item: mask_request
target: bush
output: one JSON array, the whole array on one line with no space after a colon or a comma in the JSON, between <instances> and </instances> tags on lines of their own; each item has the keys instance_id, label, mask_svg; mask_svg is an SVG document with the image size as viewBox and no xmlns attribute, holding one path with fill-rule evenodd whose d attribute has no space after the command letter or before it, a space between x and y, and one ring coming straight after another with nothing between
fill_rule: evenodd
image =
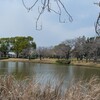
<instances>
[{"instance_id":1,"label":"bush","mask_svg":"<svg viewBox=\"0 0 100 100\"><path fill-rule=\"evenodd\" d=\"M57 60L56 62L60 64L70 64L72 62L70 60L66 60L62 59L64 60Z\"/></svg>"},{"instance_id":2,"label":"bush","mask_svg":"<svg viewBox=\"0 0 100 100\"><path fill-rule=\"evenodd\" d=\"M7 57L0 57L0 60L7 59L9 58Z\"/></svg>"}]
</instances>

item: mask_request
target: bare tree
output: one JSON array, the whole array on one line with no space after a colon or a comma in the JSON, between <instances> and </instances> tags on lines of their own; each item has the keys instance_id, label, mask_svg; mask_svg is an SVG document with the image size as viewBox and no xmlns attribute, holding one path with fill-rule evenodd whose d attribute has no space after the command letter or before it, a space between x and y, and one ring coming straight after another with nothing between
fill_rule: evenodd
<instances>
[{"instance_id":1,"label":"bare tree","mask_svg":"<svg viewBox=\"0 0 100 100\"><path fill-rule=\"evenodd\" d=\"M25 8L29 11L35 7L36 6L39 8L37 9L39 14L37 17L36 22L36 30L41 30L42 29L42 25L41 24L39 28L38 23L41 16L44 12L45 11L47 10L49 12L53 12L58 15L59 19L59 22L62 23L66 23L66 19L63 20L63 22L61 17L62 15L62 11L65 11L66 15L69 17L69 21L72 22L73 21L72 17L67 10L64 4L61 0L33 0L33 2L32 6L28 7L26 3L25 4L25 0L22 0L22 2ZM52 5L55 1L56 4L58 9L56 10L52 8ZM38 7L38 3L42 6L40 7L39 5Z\"/></svg>"},{"instance_id":2,"label":"bare tree","mask_svg":"<svg viewBox=\"0 0 100 100\"><path fill-rule=\"evenodd\" d=\"M84 51L84 47L86 40L85 36L77 38L75 42L75 46L73 52L73 54L76 58L77 56L77 60L82 60L83 59ZM87 50L87 49L86 48L86 50Z\"/></svg>"}]
</instances>

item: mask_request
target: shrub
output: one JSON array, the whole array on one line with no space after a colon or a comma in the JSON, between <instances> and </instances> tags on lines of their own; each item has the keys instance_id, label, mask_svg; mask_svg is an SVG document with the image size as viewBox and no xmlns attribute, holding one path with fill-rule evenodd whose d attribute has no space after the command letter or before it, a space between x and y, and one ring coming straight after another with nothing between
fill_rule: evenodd
<instances>
[{"instance_id":1,"label":"shrub","mask_svg":"<svg viewBox=\"0 0 100 100\"><path fill-rule=\"evenodd\" d=\"M69 60L64 59L62 60L57 60L56 62L60 64L70 64L72 62Z\"/></svg>"},{"instance_id":2,"label":"shrub","mask_svg":"<svg viewBox=\"0 0 100 100\"><path fill-rule=\"evenodd\" d=\"M4 59L8 59L8 57L0 57L0 60Z\"/></svg>"}]
</instances>

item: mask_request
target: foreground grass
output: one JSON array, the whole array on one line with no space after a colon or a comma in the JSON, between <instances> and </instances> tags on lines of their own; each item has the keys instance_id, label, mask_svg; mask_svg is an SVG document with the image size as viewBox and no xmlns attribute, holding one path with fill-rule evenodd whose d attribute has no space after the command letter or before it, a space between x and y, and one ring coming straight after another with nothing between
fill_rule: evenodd
<instances>
[{"instance_id":1,"label":"foreground grass","mask_svg":"<svg viewBox=\"0 0 100 100\"><path fill-rule=\"evenodd\" d=\"M100 100L100 81L98 77L93 77L89 80L84 82L81 80L80 80L76 83L72 83L66 90L64 93L65 94L62 94L63 90L61 90L61 84L52 88L52 85L48 84L44 86L45 87L41 89L42 85L39 84L28 79L26 79L22 81L17 81L13 76L9 75L10 76L0 76L0 100Z\"/></svg>"}]
</instances>

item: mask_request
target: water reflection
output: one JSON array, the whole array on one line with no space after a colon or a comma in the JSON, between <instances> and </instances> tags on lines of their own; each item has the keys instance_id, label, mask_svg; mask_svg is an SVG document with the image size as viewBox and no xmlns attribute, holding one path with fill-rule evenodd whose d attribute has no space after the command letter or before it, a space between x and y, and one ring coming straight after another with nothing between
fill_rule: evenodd
<instances>
[{"instance_id":1,"label":"water reflection","mask_svg":"<svg viewBox=\"0 0 100 100\"><path fill-rule=\"evenodd\" d=\"M48 81L52 84L60 83L58 82L63 80L63 84L68 84L72 79L76 79L77 77L77 79L81 77L84 77L85 79L91 77L93 75L95 75L100 76L100 69L89 68L85 67L73 66L62 65L50 64L41 64L37 63L21 62L0 62L0 74L3 75L8 74L12 74L16 76L16 78L23 79L25 77L34 77L35 81L40 82L42 84L47 83Z\"/></svg>"}]
</instances>

